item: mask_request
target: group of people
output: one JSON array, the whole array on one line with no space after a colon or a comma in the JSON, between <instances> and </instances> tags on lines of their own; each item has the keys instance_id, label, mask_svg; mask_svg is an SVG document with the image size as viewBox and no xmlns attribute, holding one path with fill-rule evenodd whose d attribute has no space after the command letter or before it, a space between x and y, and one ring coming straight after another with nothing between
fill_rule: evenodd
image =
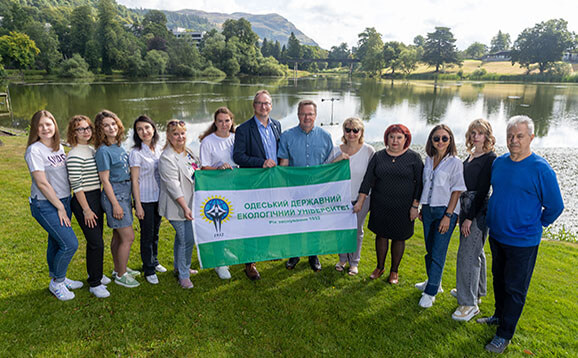
<instances>
[{"instance_id":1,"label":"group of people","mask_svg":"<svg viewBox=\"0 0 578 358\"><path fill-rule=\"evenodd\" d=\"M534 125L528 116L515 116L507 122L507 144L509 153L497 158L494 151L495 139L489 122L480 118L470 124L466 134L467 158L462 162L457 156L456 141L450 128L443 124L436 125L429 134L425 148L425 166L419 153L410 149L412 134L404 124L391 124L384 133L385 148L377 152L364 141L364 124L359 118L348 118L343 123L342 144L334 147L331 135L316 124L317 108L315 101L303 100L298 105L298 125L283 132L278 121L270 117L272 98L267 90L259 90L253 100L254 116L236 128L233 113L226 107L219 108L210 127L200 135L200 159L187 146L186 124L179 120L170 120L166 126L166 144L162 150L157 147L159 136L155 123L145 115L138 117L133 124L134 145L129 154L121 145L125 130L117 115L107 110L99 112L92 122L87 116L75 115L68 124L67 139L72 148L66 156L61 144L57 124L51 113L41 110L32 116L26 158L32 178L30 201L32 215L48 233L47 258L51 280L48 288L60 301L74 298L72 290L84 284L66 277L67 267L79 245L70 221L73 212L86 238L86 260L90 292L101 299L110 295L106 285L112 281L103 274L103 213L112 229L111 251L114 263L113 280L122 287L137 287L139 272L126 266L134 237L132 208L140 224L142 267L146 281L153 285L159 282L156 273L167 271L157 260L159 226L164 216L175 229L174 270L181 288L193 288L190 275L197 273L191 267L194 238L192 225L195 170L224 170L236 168L271 168L277 165L303 167L350 160L352 209L357 216L357 251L340 254L334 269L358 275L365 218L370 213L368 227L375 235L377 266L369 277L374 280L384 275L386 254L391 246L391 262L388 283L399 284L398 272L407 240L413 236L415 219L422 219L426 251L425 260L427 279L414 286L423 292L419 302L420 307L431 307L442 288L441 281L450 239L455 227L459 222L460 240L457 259L456 289L450 290L459 302L452 319L467 321L479 313L478 304L486 293L486 263L484 245L489 232L496 304L494 314L477 322L499 325L496 335L486 347L489 351L502 352L512 337L522 310L535 262L543 226L551 224L564 209L555 173L546 161L531 151L530 145L534 137ZM255 262L245 263L245 274L253 281L261 278ZM214 269L221 279L231 279L229 267L224 266ZM307 261L314 272L321 271L318 256L310 256ZM294 269L301 258L293 257L284 264L288 270Z\"/></svg>"}]
</instances>

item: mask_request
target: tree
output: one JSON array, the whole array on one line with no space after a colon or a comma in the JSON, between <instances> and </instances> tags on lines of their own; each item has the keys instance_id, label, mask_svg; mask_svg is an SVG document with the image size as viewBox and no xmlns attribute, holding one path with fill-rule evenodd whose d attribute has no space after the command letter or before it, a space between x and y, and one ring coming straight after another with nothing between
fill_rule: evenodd
<instances>
[{"instance_id":1,"label":"tree","mask_svg":"<svg viewBox=\"0 0 578 358\"><path fill-rule=\"evenodd\" d=\"M413 42L414 46L419 47L423 47L425 44L425 38L421 35L416 35L418 36L414 37Z\"/></svg>"},{"instance_id":2,"label":"tree","mask_svg":"<svg viewBox=\"0 0 578 358\"><path fill-rule=\"evenodd\" d=\"M32 41L28 35L19 32L11 31L8 35L0 36L0 54L5 64L9 64L21 70L29 67L34 62L36 55L38 55L40 51L37 47L33 40Z\"/></svg>"},{"instance_id":3,"label":"tree","mask_svg":"<svg viewBox=\"0 0 578 358\"><path fill-rule=\"evenodd\" d=\"M338 46L332 46L331 49L328 54L328 59L349 59L351 55L351 51L348 47L347 43L343 42ZM336 62L330 62L329 65L331 67L340 67L342 63Z\"/></svg>"},{"instance_id":4,"label":"tree","mask_svg":"<svg viewBox=\"0 0 578 358\"><path fill-rule=\"evenodd\" d=\"M62 58L62 54L58 51L59 41L52 27L44 25L37 21L32 21L26 25L25 30L26 34L30 36L31 40L33 40L40 51L36 57L35 66L38 68L44 69L47 73L51 73L58 63Z\"/></svg>"},{"instance_id":5,"label":"tree","mask_svg":"<svg viewBox=\"0 0 578 358\"><path fill-rule=\"evenodd\" d=\"M391 68L391 75L394 75L396 70L400 65L400 58L401 52L407 47L403 43L395 41L391 41L384 44L383 51L384 63L385 67Z\"/></svg>"},{"instance_id":6,"label":"tree","mask_svg":"<svg viewBox=\"0 0 578 358\"><path fill-rule=\"evenodd\" d=\"M60 76L64 77L73 78L78 78L91 77L94 75L89 70L89 66L83 58L78 54L74 54L71 58L63 61L60 67Z\"/></svg>"},{"instance_id":7,"label":"tree","mask_svg":"<svg viewBox=\"0 0 578 358\"><path fill-rule=\"evenodd\" d=\"M500 29L498 33L498 34L492 38L490 45L490 53L494 53L508 50L510 47L511 42L509 33L502 33Z\"/></svg>"},{"instance_id":8,"label":"tree","mask_svg":"<svg viewBox=\"0 0 578 358\"><path fill-rule=\"evenodd\" d=\"M567 29L567 21L560 19L553 19L535 25L533 28L526 28L518 37L514 43L511 52L511 60L513 65L516 62L529 71L531 64L538 63L538 67L541 74L548 69L555 62L561 60L564 52L574 47L574 34Z\"/></svg>"},{"instance_id":9,"label":"tree","mask_svg":"<svg viewBox=\"0 0 578 358\"><path fill-rule=\"evenodd\" d=\"M156 50L152 50L147 52L144 58L144 67L145 71L148 76L161 75L165 73L166 69L169 59L167 53L163 51Z\"/></svg>"},{"instance_id":10,"label":"tree","mask_svg":"<svg viewBox=\"0 0 578 358\"><path fill-rule=\"evenodd\" d=\"M223 28L222 33L225 37L226 41L233 37L237 37L241 43L248 45L255 45L258 39L258 35L252 30L251 23L243 18L236 20L230 19L226 20L223 24Z\"/></svg>"},{"instance_id":11,"label":"tree","mask_svg":"<svg viewBox=\"0 0 578 358\"><path fill-rule=\"evenodd\" d=\"M471 59L479 59L483 56L488 53L488 48L486 45L479 42L473 42L464 52L465 57Z\"/></svg>"},{"instance_id":12,"label":"tree","mask_svg":"<svg viewBox=\"0 0 578 358\"><path fill-rule=\"evenodd\" d=\"M456 40L448 27L436 27L434 32L428 34L424 46L424 51L422 61L430 65L435 66L435 73L439 72L440 66L451 63L461 64L455 44Z\"/></svg>"},{"instance_id":13,"label":"tree","mask_svg":"<svg viewBox=\"0 0 578 358\"><path fill-rule=\"evenodd\" d=\"M370 28L366 28L362 33L358 34L358 46L355 54L357 58L360 58L362 69L371 73L379 73L383 67L383 42L380 35L373 26Z\"/></svg>"},{"instance_id":14,"label":"tree","mask_svg":"<svg viewBox=\"0 0 578 358\"><path fill-rule=\"evenodd\" d=\"M72 53L77 53L86 58L87 52L87 47L89 43L94 37L96 25L91 6L85 5L74 8L70 17L70 46Z\"/></svg>"},{"instance_id":15,"label":"tree","mask_svg":"<svg viewBox=\"0 0 578 358\"><path fill-rule=\"evenodd\" d=\"M403 48L399 57L399 67L402 72L407 76L411 74L417 67L417 63L419 58L419 50L413 47Z\"/></svg>"},{"instance_id":16,"label":"tree","mask_svg":"<svg viewBox=\"0 0 578 358\"><path fill-rule=\"evenodd\" d=\"M298 40L293 32L292 31L288 40L286 51L286 54L287 58L292 59L301 59L303 55L303 51L301 47L300 41Z\"/></svg>"}]
</instances>

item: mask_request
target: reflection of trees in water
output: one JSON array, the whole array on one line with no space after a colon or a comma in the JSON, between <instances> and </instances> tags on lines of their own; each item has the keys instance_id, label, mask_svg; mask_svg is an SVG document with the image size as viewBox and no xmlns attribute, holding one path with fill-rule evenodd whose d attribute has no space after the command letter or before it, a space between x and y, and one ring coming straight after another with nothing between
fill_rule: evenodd
<instances>
[{"instance_id":1,"label":"reflection of trees in water","mask_svg":"<svg viewBox=\"0 0 578 358\"><path fill-rule=\"evenodd\" d=\"M369 120L376 111L380 103L381 98L384 91L384 83L380 81L370 80L363 80L357 90L357 94L359 98L360 102L360 115L363 120Z\"/></svg>"},{"instance_id":2,"label":"reflection of trees in water","mask_svg":"<svg viewBox=\"0 0 578 358\"><path fill-rule=\"evenodd\" d=\"M445 114L448 106L455 94L457 89L453 88L441 88L435 84L430 92L423 93L418 97L420 105L420 117L425 118L428 125L437 124Z\"/></svg>"},{"instance_id":3,"label":"reflection of trees in water","mask_svg":"<svg viewBox=\"0 0 578 358\"><path fill-rule=\"evenodd\" d=\"M515 115L526 115L533 119L535 126L535 133L538 137L542 137L548 134L549 129L552 119L559 117L553 112L554 104L554 97L556 92L554 87L549 85L544 85L538 86L532 85L531 87L525 88L524 94L516 106L513 106L512 110L509 114L508 118Z\"/></svg>"}]
</instances>

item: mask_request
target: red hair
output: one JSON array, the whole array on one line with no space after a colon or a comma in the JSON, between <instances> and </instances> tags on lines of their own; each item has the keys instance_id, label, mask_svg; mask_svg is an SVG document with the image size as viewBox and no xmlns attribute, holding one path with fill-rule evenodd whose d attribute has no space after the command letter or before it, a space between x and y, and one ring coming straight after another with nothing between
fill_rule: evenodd
<instances>
[{"instance_id":1,"label":"red hair","mask_svg":"<svg viewBox=\"0 0 578 358\"><path fill-rule=\"evenodd\" d=\"M400 133L404 135L406 139L404 146L404 150L410 146L412 137L410 132L408 128L405 126L401 124L391 124L386 130L384 134L384 140L385 146L388 146L388 138L389 134L394 133Z\"/></svg>"}]
</instances>

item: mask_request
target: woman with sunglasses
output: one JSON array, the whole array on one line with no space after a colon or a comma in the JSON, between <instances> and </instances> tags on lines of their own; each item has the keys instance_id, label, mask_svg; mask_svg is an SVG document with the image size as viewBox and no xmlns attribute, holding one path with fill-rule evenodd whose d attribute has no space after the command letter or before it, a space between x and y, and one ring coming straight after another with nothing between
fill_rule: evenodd
<instances>
[{"instance_id":1,"label":"woman with sunglasses","mask_svg":"<svg viewBox=\"0 0 578 358\"><path fill-rule=\"evenodd\" d=\"M66 160L69 181L74 194L71 203L71 208L86 239L86 264L88 276L89 292L99 298L105 298L111 296L105 285L111 282L109 278L103 275L103 259L104 253L103 230L103 212L101 204L101 185L95 159L95 149L90 145L94 142L93 125L90 119L83 115L75 115L69 120L67 132L67 140L71 147Z\"/></svg>"},{"instance_id":2,"label":"woman with sunglasses","mask_svg":"<svg viewBox=\"0 0 578 358\"><path fill-rule=\"evenodd\" d=\"M135 216L139 219L140 229L140 251L145 279L151 284L159 284L156 272L167 272L166 268L158 263L158 251L159 232L161 221L161 217L158 211L158 202L160 187L160 179L158 169L158 162L160 155L160 150L156 147L159 137L155 123L147 115L141 115L133 122L133 136L134 144L129 156L129 161L135 210Z\"/></svg>"},{"instance_id":3,"label":"woman with sunglasses","mask_svg":"<svg viewBox=\"0 0 578 358\"><path fill-rule=\"evenodd\" d=\"M454 137L450 128L442 123L433 128L429 134L425 149L428 156L425 162L423 177L423 190L420 202L422 206L420 218L423 222L425 244L427 253L425 257L426 269L428 279L424 282L416 284L415 287L424 292L418 304L425 309L433 305L437 293L443 291L441 287L441 280L450 239L456 224L460 209L459 200L461 192L467 190L463 176L463 163L456 157L457 153Z\"/></svg>"},{"instance_id":4,"label":"woman with sunglasses","mask_svg":"<svg viewBox=\"0 0 578 358\"><path fill-rule=\"evenodd\" d=\"M392 284L399 284L398 270L405 248L405 241L414 235L414 222L418 215L418 202L422 189L422 179L423 163L419 154L409 148L411 141L411 134L408 128L401 124L393 124L388 127L383 135L386 148L377 152L369 164L359 191L359 199L354 207L354 211L359 212L371 190L370 216L368 228L377 235L375 244L377 259L377 266L369 278L376 279L383 275L389 240L391 240L391 264L388 282Z\"/></svg>"},{"instance_id":5,"label":"woman with sunglasses","mask_svg":"<svg viewBox=\"0 0 578 358\"><path fill-rule=\"evenodd\" d=\"M342 126L343 130L342 142L344 143L335 147L330 157L333 163L342 160L349 160L351 183L351 194L352 204L357 203L357 196L361 183L369 162L375 153L375 149L371 146L364 143L364 124L359 118L354 117L345 119ZM357 275L364 233L363 228L367 214L369 210L369 200L366 200L357 212L357 250L353 253L347 253L339 254L339 262L335 265L335 269L340 272L344 271L346 264L349 264L349 275Z\"/></svg>"},{"instance_id":6,"label":"woman with sunglasses","mask_svg":"<svg viewBox=\"0 0 578 358\"><path fill-rule=\"evenodd\" d=\"M174 253L174 268L181 287L185 289L193 289L193 284L190 279L190 274L196 272L190 269L194 244L194 236L192 223L193 217L192 209L193 205L194 173L197 168L196 159L193 154L186 146L186 125L184 121L178 120L170 120L167 125L166 134L167 141L159 160L159 171L161 182L159 201L159 213L167 219L175 230Z\"/></svg>"},{"instance_id":7,"label":"woman with sunglasses","mask_svg":"<svg viewBox=\"0 0 578 358\"><path fill-rule=\"evenodd\" d=\"M199 136L200 144L200 158L202 170L219 170L232 169L237 166L232 158L235 135L234 114L226 107L219 107L214 114L214 120L207 130ZM219 266L214 269L220 279L230 279L231 277L228 266Z\"/></svg>"},{"instance_id":8,"label":"woman with sunglasses","mask_svg":"<svg viewBox=\"0 0 578 358\"><path fill-rule=\"evenodd\" d=\"M134 288L140 285L134 277L141 273L130 269L127 266L134 237L131 192L131 187L128 154L121 145L124 135L124 126L116 114L107 110L103 110L95 115L95 144L97 148L95 157L98 170L103 189L101 203L107 218L107 224L113 231L111 242L111 250L114 266L113 277L116 284L129 288Z\"/></svg>"},{"instance_id":9,"label":"woman with sunglasses","mask_svg":"<svg viewBox=\"0 0 578 358\"><path fill-rule=\"evenodd\" d=\"M452 315L453 320L468 321L480 312L478 306L482 296L486 296L486 260L483 248L488 232L485 219L489 193L492 165L497 156L493 151L496 140L492 133L492 128L489 122L483 119L477 119L470 124L466 133L466 146L469 156L463 163L464 177L467 190L461 194L460 200L461 208L459 217L460 227L460 242L457 257L456 279L457 289L452 289L451 294L457 297L459 306Z\"/></svg>"}]
</instances>

